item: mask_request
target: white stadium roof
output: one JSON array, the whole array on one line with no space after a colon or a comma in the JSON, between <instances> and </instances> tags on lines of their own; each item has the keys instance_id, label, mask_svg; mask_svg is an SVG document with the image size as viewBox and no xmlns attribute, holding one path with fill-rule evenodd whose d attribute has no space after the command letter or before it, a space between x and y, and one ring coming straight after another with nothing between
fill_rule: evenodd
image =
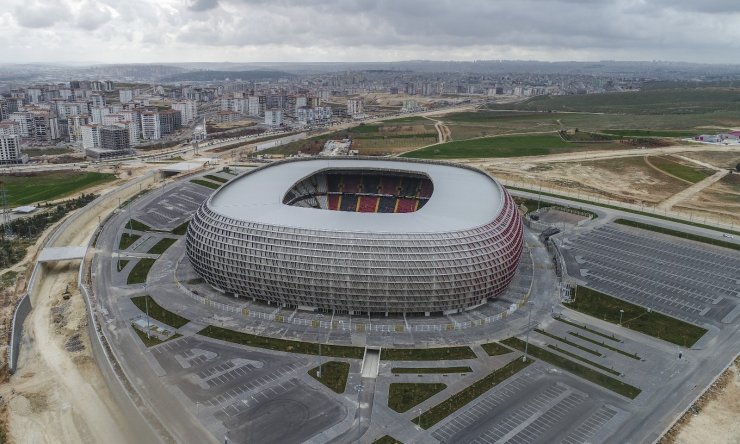
<instances>
[{"instance_id":1,"label":"white stadium roof","mask_svg":"<svg viewBox=\"0 0 740 444\"><path fill-rule=\"evenodd\" d=\"M363 158L312 158L308 160L278 162L246 173L226 184L207 200L210 209L224 216L249 222L278 226L327 231L358 232L412 233L447 232L465 230L484 225L496 218L503 206L503 194L500 185L483 172L450 164L396 160L379 160ZM330 169L345 170L381 170L387 172L406 172L427 174L435 187L432 196L424 206L415 212L398 214L390 213L367 213L326 210L293 206L283 204L284 195L299 181L323 170Z\"/></svg>"}]
</instances>

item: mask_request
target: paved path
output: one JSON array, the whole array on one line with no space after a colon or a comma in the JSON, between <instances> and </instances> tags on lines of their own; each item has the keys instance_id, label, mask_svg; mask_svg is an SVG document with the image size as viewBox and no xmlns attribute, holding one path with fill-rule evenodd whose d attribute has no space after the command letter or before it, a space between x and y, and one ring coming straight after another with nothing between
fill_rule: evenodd
<instances>
[{"instance_id":1,"label":"paved path","mask_svg":"<svg viewBox=\"0 0 740 444\"><path fill-rule=\"evenodd\" d=\"M730 170L720 170L714 174L675 194L661 202L657 206L658 209L664 210L668 210L680 202L687 200L720 180L728 174Z\"/></svg>"}]
</instances>

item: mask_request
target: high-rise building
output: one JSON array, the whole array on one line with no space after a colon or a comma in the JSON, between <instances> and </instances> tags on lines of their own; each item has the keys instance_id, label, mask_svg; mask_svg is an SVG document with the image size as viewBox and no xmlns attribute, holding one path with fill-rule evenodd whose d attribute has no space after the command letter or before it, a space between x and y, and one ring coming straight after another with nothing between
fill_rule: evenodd
<instances>
[{"instance_id":1,"label":"high-rise building","mask_svg":"<svg viewBox=\"0 0 740 444\"><path fill-rule=\"evenodd\" d=\"M363 100L359 98L347 99L347 114L351 116L359 115L364 113L364 107Z\"/></svg>"},{"instance_id":2,"label":"high-rise building","mask_svg":"<svg viewBox=\"0 0 740 444\"><path fill-rule=\"evenodd\" d=\"M97 124L88 125L82 126L81 130L82 138L82 147L87 150L88 149L95 149L100 148L100 130L101 126Z\"/></svg>"},{"instance_id":3,"label":"high-rise building","mask_svg":"<svg viewBox=\"0 0 740 444\"><path fill-rule=\"evenodd\" d=\"M265 125L268 125L272 127L278 127L282 125L283 121L283 114L282 110L273 108L265 111L265 117L264 121Z\"/></svg>"},{"instance_id":4,"label":"high-rise building","mask_svg":"<svg viewBox=\"0 0 740 444\"><path fill-rule=\"evenodd\" d=\"M157 140L161 138L162 132L161 134L159 114L153 111L147 111L140 114L141 126L141 138L145 140Z\"/></svg>"},{"instance_id":5,"label":"high-rise building","mask_svg":"<svg viewBox=\"0 0 740 444\"><path fill-rule=\"evenodd\" d=\"M8 164L25 163L28 158L26 155L22 155L20 149L20 137L15 134L13 135L8 134L4 135L0 135L0 164Z\"/></svg>"},{"instance_id":6,"label":"high-rise building","mask_svg":"<svg viewBox=\"0 0 740 444\"><path fill-rule=\"evenodd\" d=\"M173 109L160 111L159 110L158 114L160 125L160 131L161 135L165 135L172 134L182 126L182 120L181 113L178 111Z\"/></svg>"},{"instance_id":7,"label":"high-rise building","mask_svg":"<svg viewBox=\"0 0 740 444\"><path fill-rule=\"evenodd\" d=\"M180 112L183 125L184 124L189 124L193 122L197 116L197 107L194 101L187 100L185 101L176 102L171 105L172 109Z\"/></svg>"},{"instance_id":8,"label":"high-rise building","mask_svg":"<svg viewBox=\"0 0 740 444\"><path fill-rule=\"evenodd\" d=\"M30 112L24 111L20 111L18 112L13 112L9 114L9 120L14 121L18 123L19 132L19 136L24 139L28 139L33 137L35 135L34 120Z\"/></svg>"},{"instance_id":9,"label":"high-rise building","mask_svg":"<svg viewBox=\"0 0 740 444\"><path fill-rule=\"evenodd\" d=\"M130 89L122 89L120 90L119 91L119 98L121 103L129 103L133 101L134 97L134 91Z\"/></svg>"},{"instance_id":10,"label":"high-rise building","mask_svg":"<svg viewBox=\"0 0 740 444\"><path fill-rule=\"evenodd\" d=\"M117 124L115 125L101 127L100 132L100 148L104 150L117 151L125 151L130 148L129 131L126 125Z\"/></svg>"}]
</instances>

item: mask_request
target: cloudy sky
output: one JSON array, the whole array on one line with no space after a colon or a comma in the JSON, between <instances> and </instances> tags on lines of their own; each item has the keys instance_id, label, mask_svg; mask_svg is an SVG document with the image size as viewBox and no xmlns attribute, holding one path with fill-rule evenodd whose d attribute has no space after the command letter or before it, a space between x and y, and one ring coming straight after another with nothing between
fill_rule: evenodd
<instances>
[{"instance_id":1,"label":"cloudy sky","mask_svg":"<svg viewBox=\"0 0 740 444\"><path fill-rule=\"evenodd\" d=\"M497 59L577 60L665 60L703 62L740 63L740 0L0 0L0 45L3 49L0 62L145 62L232 61L236 62L275 61L385 61L419 59L452 60Z\"/></svg>"}]
</instances>

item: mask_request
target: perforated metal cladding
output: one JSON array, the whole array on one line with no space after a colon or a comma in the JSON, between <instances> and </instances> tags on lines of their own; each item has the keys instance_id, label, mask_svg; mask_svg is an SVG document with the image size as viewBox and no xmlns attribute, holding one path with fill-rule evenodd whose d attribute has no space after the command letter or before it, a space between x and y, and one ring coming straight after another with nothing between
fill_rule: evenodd
<instances>
[{"instance_id":1,"label":"perforated metal cladding","mask_svg":"<svg viewBox=\"0 0 740 444\"><path fill-rule=\"evenodd\" d=\"M212 286L236 295L292 306L307 306L339 311L407 313L448 311L476 305L503 292L514 276L522 249L522 226L516 205L504 189L504 203L498 216L488 224L467 230L444 233L405 233L333 232L257 224L225 217L211 210L206 202L195 214L188 228L186 247L188 256L195 270Z\"/></svg>"}]
</instances>

